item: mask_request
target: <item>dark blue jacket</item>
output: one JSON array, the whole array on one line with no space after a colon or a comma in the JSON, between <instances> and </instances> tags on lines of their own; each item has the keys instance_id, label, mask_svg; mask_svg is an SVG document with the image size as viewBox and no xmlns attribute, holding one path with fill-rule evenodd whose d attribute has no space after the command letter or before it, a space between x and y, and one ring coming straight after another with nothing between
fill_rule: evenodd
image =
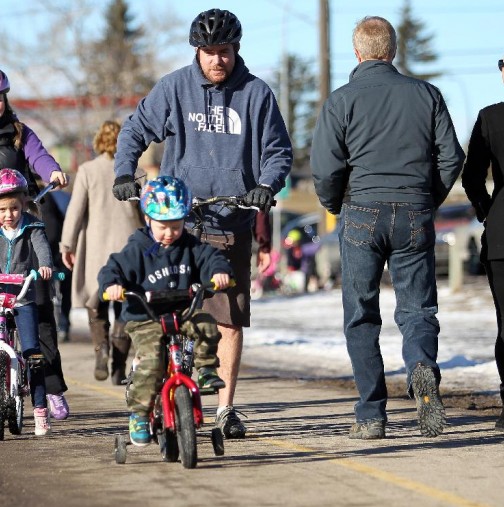
<instances>
[{"instance_id":1,"label":"dark blue jacket","mask_svg":"<svg viewBox=\"0 0 504 507\"><path fill-rule=\"evenodd\" d=\"M377 60L363 62L355 68L350 77L350 82L333 92L326 101L319 116L314 134L311 155L311 163L315 187L321 203L333 214L339 213L346 192L350 200L357 202L397 202L416 203L437 207L444 201L460 173L465 155L457 139L453 125L441 92L430 83L401 75L391 63Z\"/></svg>"},{"instance_id":2,"label":"dark blue jacket","mask_svg":"<svg viewBox=\"0 0 504 507\"><path fill-rule=\"evenodd\" d=\"M152 239L148 226L134 232L121 252L112 254L107 263L99 272L98 279L101 295L108 286L116 284L122 285L126 289L141 292L157 290L178 289L187 289L194 283L209 283L212 276L218 273L226 273L233 277L233 272L227 259L220 251L208 244L204 244L184 230L182 236L166 249ZM137 303L131 300L124 304L122 316L126 321L144 321L149 319L144 309ZM163 308L154 308L157 313L162 312Z\"/></svg>"}]
</instances>

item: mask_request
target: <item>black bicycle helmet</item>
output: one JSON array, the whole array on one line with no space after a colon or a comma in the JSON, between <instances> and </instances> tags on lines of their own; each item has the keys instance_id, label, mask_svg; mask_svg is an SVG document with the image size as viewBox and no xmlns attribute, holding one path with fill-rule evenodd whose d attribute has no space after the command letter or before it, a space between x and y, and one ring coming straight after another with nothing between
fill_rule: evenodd
<instances>
[{"instance_id":1,"label":"black bicycle helmet","mask_svg":"<svg viewBox=\"0 0 504 507\"><path fill-rule=\"evenodd\" d=\"M236 16L228 10L210 9L199 14L194 20L191 25L189 37L189 44L195 47L201 47L224 44L234 44L239 42L242 36L241 24Z\"/></svg>"}]
</instances>

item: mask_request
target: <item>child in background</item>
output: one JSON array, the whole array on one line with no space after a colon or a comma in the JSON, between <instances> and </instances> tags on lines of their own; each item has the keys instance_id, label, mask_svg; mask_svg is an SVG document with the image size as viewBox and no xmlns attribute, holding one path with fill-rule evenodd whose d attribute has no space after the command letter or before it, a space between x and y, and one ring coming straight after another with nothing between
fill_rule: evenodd
<instances>
[{"instance_id":1,"label":"child in background","mask_svg":"<svg viewBox=\"0 0 504 507\"><path fill-rule=\"evenodd\" d=\"M28 184L25 178L16 170L5 168L0 171L0 269L2 273L7 273L28 275L31 269L38 265L38 270L43 280L49 280L52 275L52 258L49 244L44 231L44 224L31 214L25 212ZM29 379L32 403L34 408L35 435L42 436L50 433L51 429L47 405L43 363L39 340L37 307L35 301L35 288L32 284L21 304L16 305L15 323L18 329L23 355L29 367ZM6 290L13 294L19 294L20 286L5 285Z\"/></svg>"},{"instance_id":2,"label":"child in background","mask_svg":"<svg viewBox=\"0 0 504 507\"><path fill-rule=\"evenodd\" d=\"M121 252L112 254L98 276L101 295L104 291L112 301L121 299L123 288L146 291L174 289L187 289L194 283L209 283L212 278L217 289L228 288L232 274L229 262L219 250L201 242L184 229L184 220L191 209L191 195L184 183L175 177L164 176L147 182L142 189L140 199L141 209L145 217L146 226L136 231ZM129 423L130 438L133 445L144 446L150 443L149 415L163 375L160 365L160 340L163 334L160 323L151 320L141 305L133 301L125 301L121 317L127 322L126 331L131 337L138 360L128 398L128 407L131 412ZM220 336L215 319L201 310L197 310L191 320L183 324L182 331L195 339L194 362L198 372L198 387L219 389L226 386L217 373L219 362L216 352ZM158 308L159 314L167 312L166 304Z\"/></svg>"}]
</instances>

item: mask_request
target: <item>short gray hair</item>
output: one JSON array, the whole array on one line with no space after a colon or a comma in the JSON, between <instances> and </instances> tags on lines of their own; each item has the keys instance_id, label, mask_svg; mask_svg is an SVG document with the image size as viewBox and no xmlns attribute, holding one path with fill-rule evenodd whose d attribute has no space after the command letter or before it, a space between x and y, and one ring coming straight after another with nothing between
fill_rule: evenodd
<instances>
[{"instance_id":1,"label":"short gray hair","mask_svg":"<svg viewBox=\"0 0 504 507\"><path fill-rule=\"evenodd\" d=\"M354 48L359 52L363 60L392 60L395 55L397 44L396 32L393 27L386 19L376 16L367 16L358 22L354 30L352 39Z\"/></svg>"}]
</instances>

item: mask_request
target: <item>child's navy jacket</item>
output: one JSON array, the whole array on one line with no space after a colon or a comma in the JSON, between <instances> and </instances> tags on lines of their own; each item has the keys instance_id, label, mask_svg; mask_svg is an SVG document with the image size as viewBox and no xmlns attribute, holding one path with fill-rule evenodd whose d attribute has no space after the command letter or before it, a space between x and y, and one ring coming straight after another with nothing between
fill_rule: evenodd
<instances>
[{"instance_id":1,"label":"child's navy jacket","mask_svg":"<svg viewBox=\"0 0 504 507\"><path fill-rule=\"evenodd\" d=\"M203 243L185 230L179 239L167 248L154 241L147 226L135 231L130 237L127 244L121 252L112 254L109 258L106 265L99 271L98 278L100 295L104 293L107 287L116 284L122 285L126 289L140 292L173 289L187 289L194 283L209 283L212 276L218 273L226 273L233 277L231 266L223 253L210 245ZM133 300L129 300L123 304L122 318L126 321L145 321L150 319L141 305ZM154 308L157 313L162 312L164 308ZM164 311L173 311L171 306Z\"/></svg>"}]
</instances>

